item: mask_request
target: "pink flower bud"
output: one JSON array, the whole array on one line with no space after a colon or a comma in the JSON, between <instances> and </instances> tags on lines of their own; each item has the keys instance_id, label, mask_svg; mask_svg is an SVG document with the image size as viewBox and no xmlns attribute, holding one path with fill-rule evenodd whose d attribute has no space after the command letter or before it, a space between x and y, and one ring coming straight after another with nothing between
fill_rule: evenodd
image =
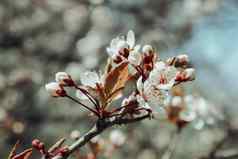
<instances>
[{"instance_id":1,"label":"pink flower bud","mask_svg":"<svg viewBox=\"0 0 238 159\"><path fill-rule=\"evenodd\" d=\"M186 79L190 80L190 81L195 79L195 69L191 68L189 68L185 70L186 74Z\"/></svg>"},{"instance_id":2,"label":"pink flower bud","mask_svg":"<svg viewBox=\"0 0 238 159\"><path fill-rule=\"evenodd\" d=\"M185 54L180 54L182 55L178 55L177 58L179 61L179 63L188 63L189 61L189 59L187 55Z\"/></svg>"},{"instance_id":3,"label":"pink flower bud","mask_svg":"<svg viewBox=\"0 0 238 159\"><path fill-rule=\"evenodd\" d=\"M177 73L176 76L175 81L183 82L190 81L194 80L195 78L195 69L191 68L187 68L189 69L186 69L183 71Z\"/></svg>"},{"instance_id":4,"label":"pink flower bud","mask_svg":"<svg viewBox=\"0 0 238 159\"><path fill-rule=\"evenodd\" d=\"M62 97L66 96L66 91L61 87L59 83L55 82L52 82L47 84L46 83L45 88L50 95L54 97Z\"/></svg>"},{"instance_id":5,"label":"pink flower bud","mask_svg":"<svg viewBox=\"0 0 238 159\"><path fill-rule=\"evenodd\" d=\"M144 47L143 45L142 52L145 53L151 53L149 52L153 51L153 47L150 45L145 45Z\"/></svg>"},{"instance_id":6,"label":"pink flower bud","mask_svg":"<svg viewBox=\"0 0 238 159\"><path fill-rule=\"evenodd\" d=\"M74 82L71 77L70 75L69 75L65 72L58 72L57 74L56 72L55 78L56 82L57 82L62 85L65 86L74 86Z\"/></svg>"},{"instance_id":7,"label":"pink flower bud","mask_svg":"<svg viewBox=\"0 0 238 159\"><path fill-rule=\"evenodd\" d=\"M36 139L35 138L32 142L32 146L37 149L39 149L39 144L41 143L40 140Z\"/></svg>"}]
</instances>

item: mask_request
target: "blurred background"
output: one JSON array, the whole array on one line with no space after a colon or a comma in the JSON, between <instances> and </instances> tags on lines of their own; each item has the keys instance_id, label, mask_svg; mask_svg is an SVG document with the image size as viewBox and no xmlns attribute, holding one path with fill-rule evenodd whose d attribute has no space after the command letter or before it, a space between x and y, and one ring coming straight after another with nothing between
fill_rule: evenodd
<instances>
[{"instance_id":1,"label":"blurred background","mask_svg":"<svg viewBox=\"0 0 238 159\"><path fill-rule=\"evenodd\" d=\"M111 39L119 35L124 34L131 29L135 31L137 43L144 44L152 44L158 51L162 59L183 53L187 53L197 71L196 81L186 86L188 93L196 93L213 103L215 109L222 111L226 124L220 123L197 130L190 128L181 135L176 151L176 158L202 158L210 152L216 142L220 142L229 132L230 138L226 142L225 147L234 150L238 142L237 90L238 66L237 62L238 58L238 0L232 0L0 0L0 158L5 158L16 140L20 139L22 143L21 149L29 147L32 139L39 138L49 146L61 137L70 138L71 131L78 130L84 134L94 123L80 107L64 99L52 99L46 92L44 88L45 83L54 80L54 74L59 71L65 71L72 75L74 79L79 79L81 73L85 70L99 70L106 62L107 54L105 49L109 44ZM170 135L174 128L170 125L156 121L147 121L120 128L128 139L122 147L115 151L112 158L143 159L156 159L165 151L170 139ZM107 139L110 130L102 136Z\"/></svg>"}]
</instances>

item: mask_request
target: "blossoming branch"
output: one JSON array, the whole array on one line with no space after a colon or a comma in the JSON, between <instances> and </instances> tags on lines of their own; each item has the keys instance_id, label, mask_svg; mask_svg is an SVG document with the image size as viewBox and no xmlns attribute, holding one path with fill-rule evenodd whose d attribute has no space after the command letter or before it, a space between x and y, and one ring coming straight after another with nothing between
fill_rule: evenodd
<instances>
[{"instance_id":1,"label":"blossoming branch","mask_svg":"<svg viewBox=\"0 0 238 159\"><path fill-rule=\"evenodd\" d=\"M188 56L184 54L169 58L165 60L161 59L155 48L150 45L146 45L142 46L136 43L135 36L133 31L129 31L126 36L122 36L114 38L106 50L109 55L107 65L101 74L94 71L81 73L80 83L77 83L72 76L65 72L58 72L55 76L55 81L49 83L45 85L46 90L52 97L59 98L63 98L71 100L97 118L95 125L89 132L77 138L72 145L63 145L65 139L59 140L57 143L47 150L43 142L37 139L32 141L32 147L39 151L43 158L48 159L65 159L74 153L81 147L87 143L91 143L93 153L90 157L96 158L99 151L92 144L92 140L106 129L115 125L127 124L140 121L146 119L157 119L163 118L176 126L180 130L198 118L202 118L200 106L196 106L192 103L198 97L186 96L174 92L175 87L183 83L195 80L195 70L191 66ZM28 149L22 156L11 154L9 159L28 159L32 150ZM134 83L136 87L131 91L129 96L124 95L124 90L129 82ZM114 133L111 137L121 139L117 145L127 141L118 133ZM75 90L75 95L69 94L68 89ZM121 101L119 105L114 104L116 100Z\"/></svg>"}]
</instances>

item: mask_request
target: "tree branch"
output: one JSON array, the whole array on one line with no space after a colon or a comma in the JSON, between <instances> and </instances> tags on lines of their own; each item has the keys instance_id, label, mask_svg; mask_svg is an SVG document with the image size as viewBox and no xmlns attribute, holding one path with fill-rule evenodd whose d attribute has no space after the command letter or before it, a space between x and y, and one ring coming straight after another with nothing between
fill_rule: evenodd
<instances>
[{"instance_id":1,"label":"tree branch","mask_svg":"<svg viewBox=\"0 0 238 159\"><path fill-rule=\"evenodd\" d=\"M95 125L93 126L91 130L90 130L84 135L76 141L71 145L70 145L68 149L69 149L67 155L65 156L56 156L51 159L65 159L69 156L79 148L83 146L87 143L94 137L98 135L104 131L106 129L115 125L119 125L128 124L140 121L151 117L151 115L150 113L146 113L148 114L135 118L131 119L127 118L122 118L116 117L105 119L99 119Z\"/></svg>"}]
</instances>

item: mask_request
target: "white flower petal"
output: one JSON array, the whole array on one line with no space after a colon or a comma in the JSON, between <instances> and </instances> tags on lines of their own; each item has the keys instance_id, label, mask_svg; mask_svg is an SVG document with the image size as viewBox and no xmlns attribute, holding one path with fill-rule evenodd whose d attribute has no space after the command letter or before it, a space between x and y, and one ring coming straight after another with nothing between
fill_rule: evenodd
<instances>
[{"instance_id":1,"label":"white flower petal","mask_svg":"<svg viewBox=\"0 0 238 159\"><path fill-rule=\"evenodd\" d=\"M122 40L121 39L117 37L117 38L111 40L110 47L114 49L118 48L117 47L118 42Z\"/></svg>"},{"instance_id":2,"label":"white flower petal","mask_svg":"<svg viewBox=\"0 0 238 159\"><path fill-rule=\"evenodd\" d=\"M174 85L175 81L174 80L170 80L172 81L168 81L170 82L166 84L160 84L156 87L159 89L164 90L168 90L172 89L172 88Z\"/></svg>"},{"instance_id":3,"label":"white flower petal","mask_svg":"<svg viewBox=\"0 0 238 159\"><path fill-rule=\"evenodd\" d=\"M131 30L130 30L127 35L127 43L131 49L132 48L133 48L135 44L135 36L133 31Z\"/></svg>"},{"instance_id":4,"label":"white flower petal","mask_svg":"<svg viewBox=\"0 0 238 159\"><path fill-rule=\"evenodd\" d=\"M139 65L142 59L141 56L141 54L137 52L133 51L129 54L128 60L131 64L138 65Z\"/></svg>"},{"instance_id":5,"label":"white flower petal","mask_svg":"<svg viewBox=\"0 0 238 159\"><path fill-rule=\"evenodd\" d=\"M141 48L141 45L137 45L134 47L134 51L139 52Z\"/></svg>"},{"instance_id":6,"label":"white flower petal","mask_svg":"<svg viewBox=\"0 0 238 159\"><path fill-rule=\"evenodd\" d=\"M148 52L153 51L153 47L150 45L144 45L142 49L142 52L145 53L150 53Z\"/></svg>"},{"instance_id":7,"label":"white flower petal","mask_svg":"<svg viewBox=\"0 0 238 159\"><path fill-rule=\"evenodd\" d=\"M189 68L185 70L186 72L186 78L191 80L195 79L195 69L191 68Z\"/></svg>"},{"instance_id":8,"label":"white flower petal","mask_svg":"<svg viewBox=\"0 0 238 159\"><path fill-rule=\"evenodd\" d=\"M153 69L157 71L161 71L165 69L166 69L166 64L162 61L158 61L160 62L156 62L155 65L155 69Z\"/></svg>"},{"instance_id":9,"label":"white flower petal","mask_svg":"<svg viewBox=\"0 0 238 159\"><path fill-rule=\"evenodd\" d=\"M145 86L144 93L144 94L148 102L151 107L164 107L165 100L166 100L168 95L168 91L161 90L155 87L148 87L146 88Z\"/></svg>"},{"instance_id":10,"label":"white flower petal","mask_svg":"<svg viewBox=\"0 0 238 159\"><path fill-rule=\"evenodd\" d=\"M128 44L125 42L127 41L121 40L117 43L117 49L119 50L124 48L128 48Z\"/></svg>"},{"instance_id":11,"label":"white flower petal","mask_svg":"<svg viewBox=\"0 0 238 159\"><path fill-rule=\"evenodd\" d=\"M107 47L109 48L106 48L106 50L109 56L113 56L115 53L115 51L111 48Z\"/></svg>"},{"instance_id":12,"label":"white flower petal","mask_svg":"<svg viewBox=\"0 0 238 159\"><path fill-rule=\"evenodd\" d=\"M180 61L187 62L189 61L188 55L184 54L180 54L182 55L178 55L177 57Z\"/></svg>"},{"instance_id":13,"label":"white flower petal","mask_svg":"<svg viewBox=\"0 0 238 159\"><path fill-rule=\"evenodd\" d=\"M144 99L141 95L137 95L136 98L136 99L139 104L139 106L147 109L151 109L149 105Z\"/></svg>"},{"instance_id":14,"label":"white flower petal","mask_svg":"<svg viewBox=\"0 0 238 159\"><path fill-rule=\"evenodd\" d=\"M143 86L144 88L142 81L142 77L140 77L137 81L137 88L140 93L144 92L143 91Z\"/></svg>"},{"instance_id":15,"label":"white flower petal","mask_svg":"<svg viewBox=\"0 0 238 159\"><path fill-rule=\"evenodd\" d=\"M65 72L58 72L55 74L55 78L56 82L61 82L66 79L69 79L69 75Z\"/></svg>"},{"instance_id":16,"label":"white flower petal","mask_svg":"<svg viewBox=\"0 0 238 159\"><path fill-rule=\"evenodd\" d=\"M58 85L60 84L56 82L52 82L45 85L45 87L46 91L51 95L57 97L55 96L59 96L57 93L58 90L62 90L62 88Z\"/></svg>"},{"instance_id":17,"label":"white flower petal","mask_svg":"<svg viewBox=\"0 0 238 159\"><path fill-rule=\"evenodd\" d=\"M96 87L96 83L100 83L100 79L97 73L95 72L84 72L86 73L82 74L81 78L80 76L81 82L82 84L87 86Z\"/></svg>"}]
</instances>

